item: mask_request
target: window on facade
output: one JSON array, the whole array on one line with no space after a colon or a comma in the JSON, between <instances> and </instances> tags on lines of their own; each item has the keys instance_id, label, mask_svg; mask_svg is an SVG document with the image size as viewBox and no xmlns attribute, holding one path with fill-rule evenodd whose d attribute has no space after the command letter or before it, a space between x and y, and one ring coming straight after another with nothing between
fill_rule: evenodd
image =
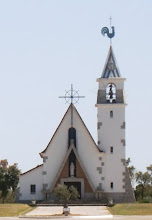
<instances>
[{"instance_id":1,"label":"window on facade","mask_svg":"<svg viewBox=\"0 0 152 220\"><path fill-rule=\"evenodd\" d=\"M111 183L110 186L111 184L111 189L113 189L113 182L111 182Z\"/></svg>"},{"instance_id":2,"label":"window on facade","mask_svg":"<svg viewBox=\"0 0 152 220\"><path fill-rule=\"evenodd\" d=\"M110 111L110 118L113 118L113 111Z\"/></svg>"},{"instance_id":3,"label":"window on facade","mask_svg":"<svg viewBox=\"0 0 152 220\"><path fill-rule=\"evenodd\" d=\"M113 153L113 147L110 147L110 152Z\"/></svg>"},{"instance_id":4,"label":"window on facade","mask_svg":"<svg viewBox=\"0 0 152 220\"><path fill-rule=\"evenodd\" d=\"M31 185L31 194L35 194L36 192L36 185Z\"/></svg>"}]
</instances>

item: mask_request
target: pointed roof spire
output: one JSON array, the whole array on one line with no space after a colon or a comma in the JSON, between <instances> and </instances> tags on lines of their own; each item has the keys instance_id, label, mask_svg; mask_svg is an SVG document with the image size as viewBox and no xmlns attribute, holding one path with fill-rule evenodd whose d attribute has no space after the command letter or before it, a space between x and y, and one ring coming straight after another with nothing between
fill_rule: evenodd
<instances>
[{"instance_id":1,"label":"pointed roof spire","mask_svg":"<svg viewBox=\"0 0 152 220\"><path fill-rule=\"evenodd\" d=\"M121 75L118 67L116 63L116 61L112 47L111 45L109 51L107 58L102 74L101 78L105 78L116 77L121 77Z\"/></svg>"}]
</instances>

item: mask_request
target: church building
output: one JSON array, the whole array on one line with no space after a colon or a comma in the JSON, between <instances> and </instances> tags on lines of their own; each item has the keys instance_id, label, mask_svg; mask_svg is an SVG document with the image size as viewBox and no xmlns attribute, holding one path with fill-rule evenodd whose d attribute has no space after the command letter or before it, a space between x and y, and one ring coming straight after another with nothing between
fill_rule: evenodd
<instances>
[{"instance_id":1,"label":"church building","mask_svg":"<svg viewBox=\"0 0 152 220\"><path fill-rule=\"evenodd\" d=\"M132 188L128 170L125 161L125 150L126 146L125 133L126 126L125 117L125 110L126 104L124 92L124 86L125 78L122 77L118 68L112 47L110 46L107 58L101 77L97 79L98 85L98 90L97 101L95 106L97 109L97 129L98 139L96 144L84 122L73 103L70 104L55 132L47 146L40 154L43 161L42 164L20 175L19 182L19 202L31 201L34 197L35 200L54 200L53 190L59 183L67 185L68 187L72 185L76 187L82 200L98 200L102 202L113 200L114 203L131 202L135 202L135 199Z\"/></svg>"}]
</instances>

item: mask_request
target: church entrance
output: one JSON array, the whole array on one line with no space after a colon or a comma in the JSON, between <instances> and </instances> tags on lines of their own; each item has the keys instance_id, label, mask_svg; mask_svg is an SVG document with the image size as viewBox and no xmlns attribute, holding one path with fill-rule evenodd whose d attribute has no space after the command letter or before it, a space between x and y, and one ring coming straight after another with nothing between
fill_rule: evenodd
<instances>
[{"instance_id":1,"label":"church entrance","mask_svg":"<svg viewBox=\"0 0 152 220\"><path fill-rule=\"evenodd\" d=\"M80 196L79 195L79 199L81 199L81 182L64 182L64 183L69 189L70 186L74 186L77 190Z\"/></svg>"}]
</instances>

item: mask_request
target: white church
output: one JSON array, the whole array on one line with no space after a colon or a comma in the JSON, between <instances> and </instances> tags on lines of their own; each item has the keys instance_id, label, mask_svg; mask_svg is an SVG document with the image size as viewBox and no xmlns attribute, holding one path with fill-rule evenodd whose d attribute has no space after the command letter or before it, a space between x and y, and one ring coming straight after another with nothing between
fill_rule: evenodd
<instances>
[{"instance_id":1,"label":"white church","mask_svg":"<svg viewBox=\"0 0 152 220\"><path fill-rule=\"evenodd\" d=\"M42 164L20 175L19 182L19 202L31 201L34 197L35 200L54 200L53 189L60 183L68 186L72 185L76 187L80 195L80 199L85 200L98 200L102 202L108 201L112 199L115 203L131 202L135 202L134 194L131 185L129 174L125 162L125 150L126 146L125 133L126 126L125 119L125 111L126 103L124 93L124 86L125 78L122 77L118 68L112 47L110 46L107 58L101 77L97 79L99 87L98 88L97 102L95 106L97 109L97 126L98 140L96 144L74 104L70 104L55 132L47 146L40 154L43 161Z\"/></svg>"}]
</instances>

